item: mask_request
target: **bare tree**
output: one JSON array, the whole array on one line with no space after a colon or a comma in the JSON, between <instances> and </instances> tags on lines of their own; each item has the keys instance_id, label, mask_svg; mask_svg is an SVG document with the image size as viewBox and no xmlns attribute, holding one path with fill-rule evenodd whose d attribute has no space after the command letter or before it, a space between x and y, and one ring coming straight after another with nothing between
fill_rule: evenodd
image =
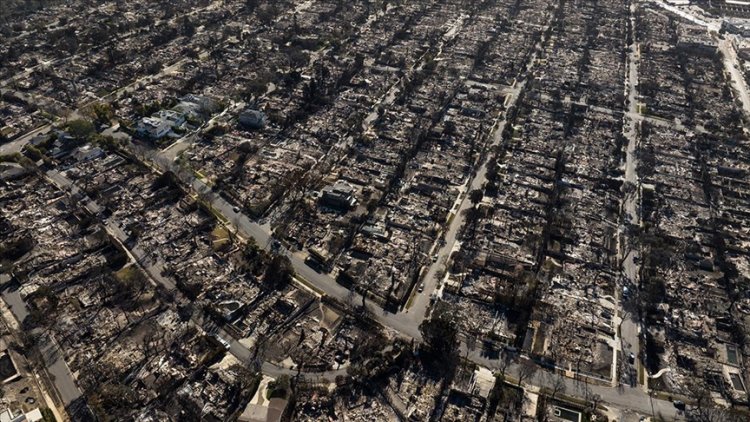
<instances>
[{"instance_id":1,"label":"bare tree","mask_svg":"<svg viewBox=\"0 0 750 422\"><path fill-rule=\"evenodd\" d=\"M587 400L589 404L590 410L592 414L597 411L597 410L599 406L602 402L602 397L598 394L592 394L588 396Z\"/></svg>"},{"instance_id":2,"label":"bare tree","mask_svg":"<svg viewBox=\"0 0 750 422\"><path fill-rule=\"evenodd\" d=\"M529 379L534 376L538 369L536 365L533 361L527 360L521 360L520 365L518 376L518 386L522 388L522 385L524 381Z\"/></svg>"},{"instance_id":3,"label":"bare tree","mask_svg":"<svg viewBox=\"0 0 750 422\"><path fill-rule=\"evenodd\" d=\"M156 354L158 347L159 338L156 331L151 327L142 338L142 349L146 358L151 358Z\"/></svg>"},{"instance_id":4,"label":"bare tree","mask_svg":"<svg viewBox=\"0 0 750 422\"><path fill-rule=\"evenodd\" d=\"M475 348L478 340L479 335L476 329L472 327L464 334L466 350L465 355L465 359L468 359L469 352Z\"/></svg>"},{"instance_id":5,"label":"bare tree","mask_svg":"<svg viewBox=\"0 0 750 422\"><path fill-rule=\"evenodd\" d=\"M551 372L547 374L550 378L551 384L550 388L551 388L550 400L554 400L558 394L564 394L566 390L566 385L564 377L560 374L556 372Z\"/></svg>"},{"instance_id":6,"label":"bare tree","mask_svg":"<svg viewBox=\"0 0 750 422\"><path fill-rule=\"evenodd\" d=\"M500 358L498 362L498 368L500 372L500 376L503 380L505 379L505 375L508 368L512 362L512 358L509 353L505 352L502 352Z\"/></svg>"},{"instance_id":7,"label":"bare tree","mask_svg":"<svg viewBox=\"0 0 750 422\"><path fill-rule=\"evenodd\" d=\"M696 385L691 388L689 393L693 400L693 409L690 410L689 419L699 422L733 422L743 420L741 416L717 405L714 401L709 390L702 386Z\"/></svg>"}]
</instances>

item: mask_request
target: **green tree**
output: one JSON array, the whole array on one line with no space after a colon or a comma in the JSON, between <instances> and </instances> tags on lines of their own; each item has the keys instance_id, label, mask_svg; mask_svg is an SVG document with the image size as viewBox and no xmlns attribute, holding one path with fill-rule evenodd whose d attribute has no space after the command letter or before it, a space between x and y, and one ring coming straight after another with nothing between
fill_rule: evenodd
<instances>
[{"instance_id":1,"label":"green tree","mask_svg":"<svg viewBox=\"0 0 750 422\"><path fill-rule=\"evenodd\" d=\"M484 195L482 190L480 189L473 189L469 194L469 198L472 204L476 206L478 203L482 201Z\"/></svg>"},{"instance_id":2,"label":"green tree","mask_svg":"<svg viewBox=\"0 0 750 422\"><path fill-rule=\"evenodd\" d=\"M46 407L41 409L41 411L43 418L43 422L56 422L56 419L52 410Z\"/></svg>"},{"instance_id":3,"label":"green tree","mask_svg":"<svg viewBox=\"0 0 750 422\"><path fill-rule=\"evenodd\" d=\"M81 119L77 119L69 122L67 126L67 130L71 136L81 140L88 140L95 133L95 129L92 123L89 121Z\"/></svg>"},{"instance_id":4,"label":"green tree","mask_svg":"<svg viewBox=\"0 0 750 422\"><path fill-rule=\"evenodd\" d=\"M103 102L99 102L86 107L83 111L86 117L100 124L108 124L114 116L114 112L111 105L107 103Z\"/></svg>"},{"instance_id":5,"label":"green tree","mask_svg":"<svg viewBox=\"0 0 750 422\"><path fill-rule=\"evenodd\" d=\"M457 128L454 122L450 121L446 121L444 125L444 127L443 134L447 136L452 136L456 134L457 132Z\"/></svg>"},{"instance_id":6,"label":"green tree","mask_svg":"<svg viewBox=\"0 0 750 422\"><path fill-rule=\"evenodd\" d=\"M194 23L190 20L188 16L184 16L180 21L180 27L182 35L186 37L191 38L196 32L196 27Z\"/></svg>"},{"instance_id":7,"label":"green tree","mask_svg":"<svg viewBox=\"0 0 750 422\"><path fill-rule=\"evenodd\" d=\"M256 16L260 22L264 25L270 25L274 20L279 13L279 7L272 3L270 4L266 4L262 6L257 8L256 12Z\"/></svg>"},{"instance_id":8,"label":"green tree","mask_svg":"<svg viewBox=\"0 0 750 422\"><path fill-rule=\"evenodd\" d=\"M446 312L437 312L437 309L429 320L424 320L419 328L422 335L424 351L437 360L445 361L449 361L457 355L458 347L458 329L452 313Z\"/></svg>"},{"instance_id":9,"label":"green tree","mask_svg":"<svg viewBox=\"0 0 750 422\"><path fill-rule=\"evenodd\" d=\"M290 380L289 376L285 375L281 375L280 377L273 381L268 384L267 391L267 396L269 399L276 398L286 398L289 396L290 384Z\"/></svg>"},{"instance_id":10,"label":"green tree","mask_svg":"<svg viewBox=\"0 0 750 422\"><path fill-rule=\"evenodd\" d=\"M268 287L278 290L281 290L291 283L295 274L293 267L289 258L283 255L277 254L271 260L266 269L263 280Z\"/></svg>"},{"instance_id":11,"label":"green tree","mask_svg":"<svg viewBox=\"0 0 750 422\"><path fill-rule=\"evenodd\" d=\"M24 148L24 149L27 156L31 159L36 161L42 159L44 156L44 152L38 148L33 145L29 144Z\"/></svg>"}]
</instances>

